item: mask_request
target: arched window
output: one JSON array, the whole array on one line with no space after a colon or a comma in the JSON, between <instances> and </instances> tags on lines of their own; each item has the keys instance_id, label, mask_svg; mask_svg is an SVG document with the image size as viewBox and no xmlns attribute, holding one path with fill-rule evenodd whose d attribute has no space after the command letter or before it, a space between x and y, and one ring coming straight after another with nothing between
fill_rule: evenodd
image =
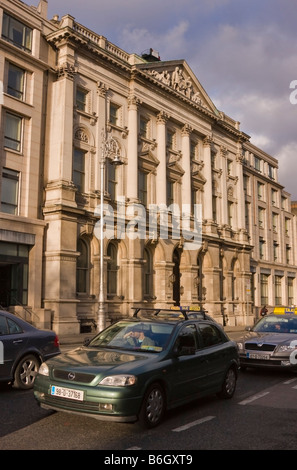
<instances>
[{"instance_id":1,"label":"arched window","mask_svg":"<svg viewBox=\"0 0 297 470\"><path fill-rule=\"evenodd\" d=\"M77 285L76 289L78 293L87 293L89 289L89 284L88 280L89 272L89 251L87 243L83 240L79 238L77 245L77 250L81 253L77 259Z\"/></svg>"},{"instance_id":2,"label":"arched window","mask_svg":"<svg viewBox=\"0 0 297 470\"><path fill-rule=\"evenodd\" d=\"M110 295L117 295L117 280L118 266L117 262L118 254L118 248L116 244L111 242L108 246L107 251L108 260L107 265L107 294Z\"/></svg>"}]
</instances>

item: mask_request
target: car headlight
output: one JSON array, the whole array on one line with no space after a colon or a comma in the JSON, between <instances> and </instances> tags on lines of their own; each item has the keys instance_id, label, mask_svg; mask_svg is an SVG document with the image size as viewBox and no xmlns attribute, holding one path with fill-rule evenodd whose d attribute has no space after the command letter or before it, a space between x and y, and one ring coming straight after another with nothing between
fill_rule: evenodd
<instances>
[{"instance_id":1,"label":"car headlight","mask_svg":"<svg viewBox=\"0 0 297 470\"><path fill-rule=\"evenodd\" d=\"M136 377L133 375L114 375L112 376L108 376L101 380L102 381L98 384L100 385L120 387L130 386L135 384L136 382Z\"/></svg>"},{"instance_id":2,"label":"car headlight","mask_svg":"<svg viewBox=\"0 0 297 470\"><path fill-rule=\"evenodd\" d=\"M284 352L288 351L291 352L293 352L291 351L295 349L295 346L293 346L289 344L287 345L281 345L277 347L277 351L280 352Z\"/></svg>"},{"instance_id":3,"label":"car headlight","mask_svg":"<svg viewBox=\"0 0 297 470\"><path fill-rule=\"evenodd\" d=\"M46 363L44 362L43 362L40 367L38 372L39 372L40 375L49 376L49 369Z\"/></svg>"}]
</instances>

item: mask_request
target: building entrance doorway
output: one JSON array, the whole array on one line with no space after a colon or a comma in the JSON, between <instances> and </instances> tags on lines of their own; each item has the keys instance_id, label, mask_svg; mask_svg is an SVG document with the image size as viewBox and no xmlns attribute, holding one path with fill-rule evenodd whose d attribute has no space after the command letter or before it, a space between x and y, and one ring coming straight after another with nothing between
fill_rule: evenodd
<instances>
[{"instance_id":1,"label":"building entrance doorway","mask_svg":"<svg viewBox=\"0 0 297 470\"><path fill-rule=\"evenodd\" d=\"M27 305L28 299L28 265L29 247L26 245L14 244L12 243L0 242L0 305L6 308L13 305Z\"/></svg>"}]
</instances>

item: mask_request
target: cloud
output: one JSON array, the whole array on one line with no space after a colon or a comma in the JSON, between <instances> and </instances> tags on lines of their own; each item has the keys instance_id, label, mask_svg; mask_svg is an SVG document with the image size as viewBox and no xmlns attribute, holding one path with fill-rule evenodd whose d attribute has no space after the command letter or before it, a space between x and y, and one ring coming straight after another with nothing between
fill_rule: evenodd
<instances>
[{"instance_id":1,"label":"cloud","mask_svg":"<svg viewBox=\"0 0 297 470\"><path fill-rule=\"evenodd\" d=\"M297 200L296 187L297 163L297 148L296 141L292 141L283 146L280 150L279 155L279 168L278 172L279 176L279 181L282 185L286 181L285 190L292 194L292 200Z\"/></svg>"},{"instance_id":2,"label":"cloud","mask_svg":"<svg viewBox=\"0 0 297 470\"><path fill-rule=\"evenodd\" d=\"M164 56L164 60L170 58L178 58L180 53L182 55L186 45L185 35L188 30L188 23L185 21L180 21L179 23L168 30L155 35L154 33L145 28L140 29L138 28L131 28L131 26L126 26L121 33L120 38L122 46L126 51L140 54L142 51L151 47L157 50ZM138 51L135 51L135 46L137 44Z\"/></svg>"}]
</instances>

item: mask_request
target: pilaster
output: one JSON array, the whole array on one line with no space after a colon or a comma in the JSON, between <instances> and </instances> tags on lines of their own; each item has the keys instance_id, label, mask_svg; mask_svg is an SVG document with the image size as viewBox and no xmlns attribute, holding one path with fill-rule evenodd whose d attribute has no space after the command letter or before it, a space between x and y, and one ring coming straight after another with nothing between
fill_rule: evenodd
<instances>
[{"instance_id":1,"label":"pilaster","mask_svg":"<svg viewBox=\"0 0 297 470\"><path fill-rule=\"evenodd\" d=\"M193 129L188 125L186 123L182 130L182 165L184 172L182 179L182 204L187 205L190 209L191 205L191 172L190 149L190 136Z\"/></svg>"},{"instance_id":2,"label":"pilaster","mask_svg":"<svg viewBox=\"0 0 297 470\"><path fill-rule=\"evenodd\" d=\"M212 196L212 178L211 155L211 147L212 141L210 137L206 137L203 142L204 146L203 148L204 156L204 176L206 180L204 187L203 199L204 211L204 218L207 224L211 224L213 220Z\"/></svg>"},{"instance_id":3,"label":"pilaster","mask_svg":"<svg viewBox=\"0 0 297 470\"><path fill-rule=\"evenodd\" d=\"M157 204L162 204L166 205L167 200L166 197L166 122L168 121L169 117L165 112L161 111L157 117L157 157L159 161L159 164L157 168L156 183L156 196Z\"/></svg>"},{"instance_id":4,"label":"pilaster","mask_svg":"<svg viewBox=\"0 0 297 470\"><path fill-rule=\"evenodd\" d=\"M133 203L138 202L138 106L140 101L135 95L131 94L128 98L128 127L129 131L128 136L128 156L127 173L129 178L129 182L127 185L127 196L129 201Z\"/></svg>"}]
</instances>

